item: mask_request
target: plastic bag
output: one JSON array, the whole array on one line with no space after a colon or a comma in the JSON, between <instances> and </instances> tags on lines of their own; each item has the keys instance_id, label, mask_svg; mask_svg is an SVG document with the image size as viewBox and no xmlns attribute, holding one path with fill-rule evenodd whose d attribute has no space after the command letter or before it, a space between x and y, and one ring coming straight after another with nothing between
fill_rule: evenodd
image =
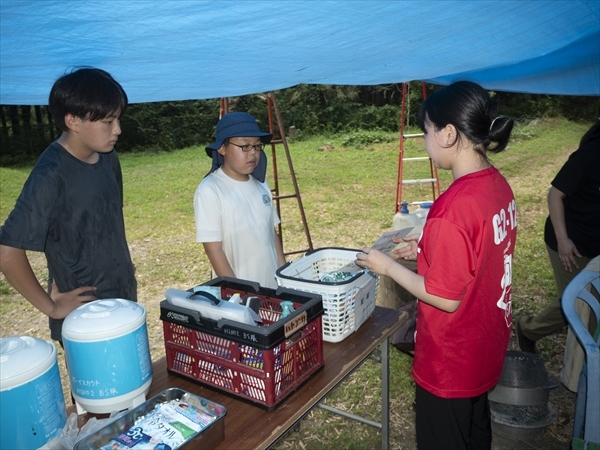
<instances>
[{"instance_id":1,"label":"plastic bag","mask_svg":"<svg viewBox=\"0 0 600 450\"><path fill-rule=\"evenodd\" d=\"M414 351L414 337L416 328L417 312L417 300L408 303L398 308L399 311L407 312L408 316L408 319L402 323L400 327L393 333L390 342L394 346L399 350L405 353Z\"/></svg>"},{"instance_id":2,"label":"plastic bag","mask_svg":"<svg viewBox=\"0 0 600 450\"><path fill-rule=\"evenodd\" d=\"M92 416L80 430L78 426L78 417L76 413L71 413L67 420L65 425L62 429L58 431L57 435L43 446L38 448L38 450L72 450L78 441L92 434L118 418L127 411L120 412L112 412L109 418L98 419Z\"/></svg>"}]
</instances>

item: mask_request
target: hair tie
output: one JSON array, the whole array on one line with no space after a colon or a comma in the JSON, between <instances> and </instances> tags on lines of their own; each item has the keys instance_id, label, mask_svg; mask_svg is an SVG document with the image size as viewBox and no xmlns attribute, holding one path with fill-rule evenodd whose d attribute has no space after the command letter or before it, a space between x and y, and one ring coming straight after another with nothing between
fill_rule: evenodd
<instances>
[{"instance_id":1,"label":"hair tie","mask_svg":"<svg viewBox=\"0 0 600 450\"><path fill-rule=\"evenodd\" d=\"M497 116L496 119L495 117L491 123L489 130L491 131L496 120L500 118L500 116Z\"/></svg>"}]
</instances>

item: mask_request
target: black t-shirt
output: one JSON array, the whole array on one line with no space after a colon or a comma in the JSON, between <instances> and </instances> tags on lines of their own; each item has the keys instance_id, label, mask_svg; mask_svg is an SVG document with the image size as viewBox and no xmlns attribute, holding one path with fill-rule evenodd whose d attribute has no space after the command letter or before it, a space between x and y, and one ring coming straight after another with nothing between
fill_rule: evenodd
<instances>
[{"instance_id":1,"label":"black t-shirt","mask_svg":"<svg viewBox=\"0 0 600 450\"><path fill-rule=\"evenodd\" d=\"M96 286L95 295L99 298L120 298L137 301L137 286L132 262L126 240L123 213L122 178L120 165L115 151L105 154L99 154L99 161L94 164L88 164L74 157L55 141L40 156L26 182L13 210L0 230L0 244L26 250L44 252L48 264L49 280L54 280L62 293L83 286ZM62 320L50 319L51 339L61 340Z\"/></svg>"},{"instance_id":2,"label":"black t-shirt","mask_svg":"<svg viewBox=\"0 0 600 450\"><path fill-rule=\"evenodd\" d=\"M572 154L553 180L551 184L566 195L563 201L564 205L567 234L581 254L586 257L592 258L600 254L600 137L596 137L583 145ZM558 251L556 236L549 216L545 225L545 243L554 250Z\"/></svg>"}]
</instances>

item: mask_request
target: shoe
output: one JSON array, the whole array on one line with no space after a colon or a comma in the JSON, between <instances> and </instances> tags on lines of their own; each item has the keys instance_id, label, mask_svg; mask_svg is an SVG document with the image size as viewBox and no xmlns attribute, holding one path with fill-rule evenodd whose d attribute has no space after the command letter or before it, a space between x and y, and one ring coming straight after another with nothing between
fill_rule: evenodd
<instances>
[{"instance_id":1,"label":"shoe","mask_svg":"<svg viewBox=\"0 0 600 450\"><path fill-rule=\"evenodd\" d=\"M529 353L536 353L535 346L536 342L526 337L521 330L520 321L521 318L519 317L516 322L516 329L517 339L518 345L521 351Z\"/></svg>"}]
</instances>

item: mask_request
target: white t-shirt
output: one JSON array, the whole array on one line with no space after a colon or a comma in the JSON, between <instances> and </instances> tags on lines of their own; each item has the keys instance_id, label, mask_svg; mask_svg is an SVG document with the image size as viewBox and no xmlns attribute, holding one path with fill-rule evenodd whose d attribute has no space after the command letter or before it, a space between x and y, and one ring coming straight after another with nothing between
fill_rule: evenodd
<instances>
[{"instance_id":1,"label":"white t-shirt","mask_svg":"<svg viewBox=\"0 0 600 450\"><path fill-rule=\"evenodd\" d=\"M194 204L197 242L221 242L226 256L237 278L258 282L262 286L276 288L275 273L279 266L275 245L275 228L280 221L273 204L271 192L267 182L261 183L251 176L248 181L237 181L228 176L220 168L204 178L195 191Z\"/></svg>"}]
</instances>

